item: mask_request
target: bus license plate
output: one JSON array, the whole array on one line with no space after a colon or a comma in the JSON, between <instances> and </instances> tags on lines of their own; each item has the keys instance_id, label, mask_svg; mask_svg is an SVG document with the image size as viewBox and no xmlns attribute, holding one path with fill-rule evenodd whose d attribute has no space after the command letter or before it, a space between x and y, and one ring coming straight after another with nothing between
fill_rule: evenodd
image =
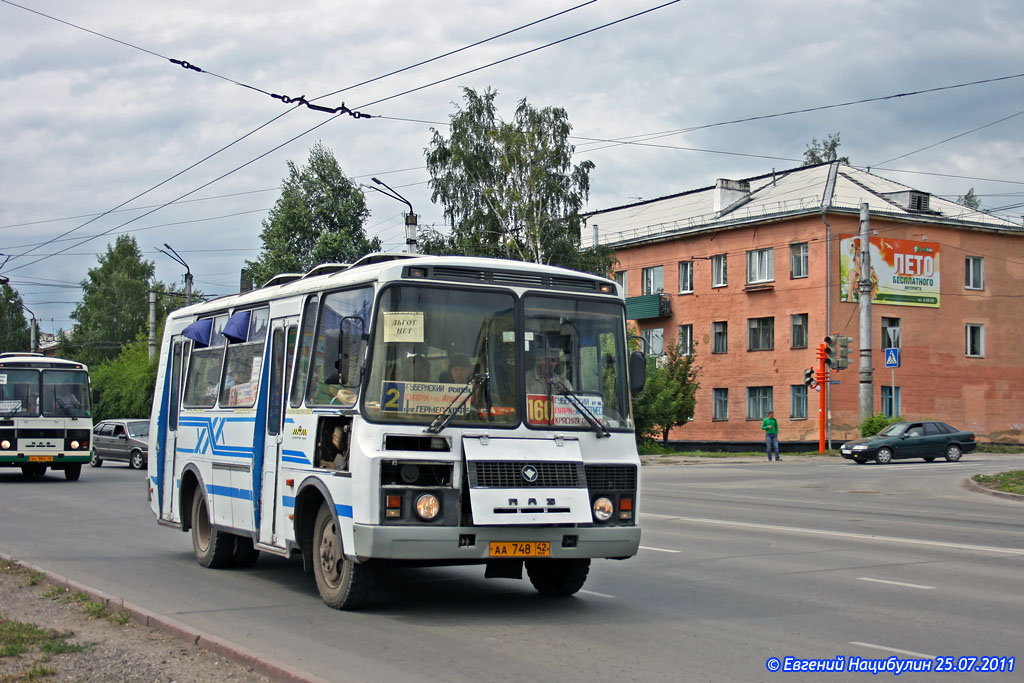
<instances>
[{"instance_id":1,"label":"bus license plate","mask_svg":"<svg viewBox=\"0 0 1024 683\"><path fill-rule=\"evenodd\" d=\"M29 456L29 462L53 462L53 456Z\"/></svg>"},{"instance_id":2,"label":"bus license plate","mask_svg":"<svg viewBox=\"0 0 1024 683\"><path fill-rule=\"evenodd\" d=\"M550 557L550 542L490 542L489 547L489 553L491 557Z\"/></svg>"}]
</instances>

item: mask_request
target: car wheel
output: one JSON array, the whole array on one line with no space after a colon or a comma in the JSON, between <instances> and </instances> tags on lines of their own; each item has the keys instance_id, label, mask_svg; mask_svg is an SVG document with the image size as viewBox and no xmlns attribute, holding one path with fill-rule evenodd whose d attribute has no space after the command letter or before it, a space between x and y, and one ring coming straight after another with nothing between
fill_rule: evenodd
<instances>
[{"instance_id":1,"label":"car wheel","mask_svg":"<svg viewBox=\"0 0 1024 683\"><path fill-rule=\"evenodd\" d=\"M89 463L91 467L101 467L104 461L99 457L95 451L93 451Z\"/></svg>"},{"instance_id":2,"label":"car wheel","mask_svg":"<svg viewBox=\"0 0 1024 683\"><path fill-rule=\"evenodd\" d=\"M335 609L356 609L367 602L371 588L372 570L368 565L356 563L344 557L336 520L330 508L324 503L318 512L314 527L313 539L313 567L316 584L323 601L329 606Z\"/></svg>"},{"instance_id":3,"label":"car wheel","mask_svg":"<svg viewBox=\"0 0 1024 683\"><path fill-rule=\"evenodd\" d=\"M962 451L958 444L950 444L947 448L945 456L945 459L950 462L955 462L959 461L962 455Z\"/></svg>"},{"instance_id":4,"label":"car wheel","mask_svg":"<svg viewBox=\"0 0 1024 683\"><path fill-rule=\"evenodd\" d=\"M80 477L82 467L81 463L76 463L67 465L64 468L64 472L65 476L68 481L77 481Z\"/></svg>"},{"instance_id":5,"label":"car wheel","mask_svg":"<svg viewBox=\"0 0 1024 683\"><path fill-rule=\"evenodd\" d=\"M206 502L202 491L198 489L194 492L192 506L192 538L195 556L201 566L209 568L222 568L230 566L235 547L235 538L232 534L217 530L212 527Z\"/></svg>"},{"instance_id":6,"label":"car wheel","mask_svg":"<svg viewBox=\"0 0 1024 683\"><path fill-rule=\"evenodd\" d=\"M129 462L129 467L132 469L142 469L145 465L145 460L143 455L141 451L137 450L132 450Z\"/></svg>"},{"instance_id":7,"label":"car wheel","mask_svg":"<svg viewBox=\"0 0 1024 683\"><path fill-rule=\"evenodd\" d=\"M875 459L878 464L890 464L893 458L893 453L891 449L884 447L879 449L876 455Z\"/></svg>"},{"instance_id":8,"label":"car wheel","mask_svg":"<svg viewBox=\"0 0 1024 683\"><path fill-rule=\"evenodd\" d=\"M924 457L923 460L927 462L933 462L935 459L935 457Z\"/></svg>"}]
</instances>

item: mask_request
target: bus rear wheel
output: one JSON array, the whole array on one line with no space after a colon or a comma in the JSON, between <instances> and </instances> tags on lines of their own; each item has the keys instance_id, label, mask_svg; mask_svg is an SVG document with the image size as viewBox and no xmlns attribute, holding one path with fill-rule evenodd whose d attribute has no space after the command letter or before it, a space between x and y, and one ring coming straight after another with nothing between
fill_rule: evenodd
<instances>
[{"instance_id":1,"label":"bus rear wheel","mask_svg":"<svg viewBox=\"0 0 1024 683\"><path fill-rule=\"evenodd\" d=\"M64 472L65 476L68 481L76 481L80 478L82 466L82 464L80 463L66 465L64 468Z\"/></svg>"},{"instance_id":2,"label":"bus rear wheel","mask_svg":"<svg viewBox=\"0 0 1024 683\"><path fill-rule=\"evenodd\" d=\"M191 532L195 556L201 566L209 568L222 568L230 566L235 548L235 537L231 534L214 529L211 523L205 498L201 490L197 489L193 495Z\"/></svg>"},{"instance_id":3,"label":"bus rear wheel","mask_svg":"<svg viewBox=\"0 0 1024 683\"><path fill-rule=\"evenodd\" d=\"M365 604L368 600L371 584L371 570L369 566L352 561L344 556L337 522L332 510L324 503L319 509L314 526L312 551L314 576L319 593L326 604L335 609L355 609Z\"/></svg>"},{"instance_id":4,"label":"bus rear wheel","mask_svg":"<svg viewBox=\"0 0 1024 683\"><path fill-rule=\"evenodd\" d=\"M236 535L232 561L233 566L238 567L252 567L257 561L261 552L254 546L253 539L246 536Z\"/></svg>"},{"instance_id":5,"label":"bus rear wheel","mask_svg":"<svg viewBox=\"0 0 1024 683\"><path fill-rule=\"evenodd\" d=\"M590 564L590 558L583 559L540 559L526 560L525 565L529 578L535 589L543 595L552 596L569 596L574 594L582 588L588 576Z\"/></svg>"}]
</instances>

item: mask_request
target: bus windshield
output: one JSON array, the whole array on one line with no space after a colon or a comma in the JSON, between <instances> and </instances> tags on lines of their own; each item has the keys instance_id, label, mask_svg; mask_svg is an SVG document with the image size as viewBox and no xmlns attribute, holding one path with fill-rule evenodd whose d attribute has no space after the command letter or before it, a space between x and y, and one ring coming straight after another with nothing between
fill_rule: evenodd
<instances>
[{"instance_id":1,"label":"bus windshield","mask_svg":"<svg viewBox=\"0 0 1024 683\"><path fill-rule=\"evenodd\" d=\"M369 379L364 402L365 414L373 420L426 423L450 406L457 405L476 375L486 373L489 379L473 383L472 396L461 404L451 424L517 424L516 405L515 327L514 298L510 293L427 287L421 286L393 286L382 293L377 318Z\"/></svg>"},{"instance_id":2,"label":"bus windshield","mask_svg":"<svg viewBox=\"0 0 1024 683\"><path fill-rule=\"evenodd\" d=\"M88 377L85 372L76 370L71 371L59 370L44 370L42 386L42 412L44 416L53 417L86 417L91 415L88 392Z\"/></svg>"},{"instance_id":3,"label":"bus windshield","mask_svg":"<svg viewBox=\"0 0 1024 683\"><path fill-rule=\"evenodd\" d=\"M38 370L25 370L5 369L0 372L0 418L19 417L39 417L40 374Z\"/></svg>"}]
</instances>

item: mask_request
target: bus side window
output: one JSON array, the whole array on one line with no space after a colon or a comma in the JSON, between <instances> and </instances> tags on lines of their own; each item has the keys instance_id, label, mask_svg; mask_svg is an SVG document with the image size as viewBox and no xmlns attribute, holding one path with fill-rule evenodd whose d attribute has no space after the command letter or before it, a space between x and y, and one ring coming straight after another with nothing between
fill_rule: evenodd
<instances>
[{"instance_id":1,"label":"bus side window","mask_svg":"<svg viewBox=\"0 0 1024 683\"><path fill-rule=\"evenodd\" d=\"M317 442L314 466L320 468L331 469L339 471L349 471L349 445L351 430L351 417L321 418L317 432Z\"/></svg>"},{"instance_id":2,"label":"bus side window","mask_svg":"<svg viewBox=\"0 0 1024 683\"><path fill-rule=\"evenodd\" d=\"M299 347L291 388L289 405L294 408L301 405L305 390L314 338L318 300L316 296L310 296L304 308L301 331L298 341Z\"/></svg>"}]
</instances>

